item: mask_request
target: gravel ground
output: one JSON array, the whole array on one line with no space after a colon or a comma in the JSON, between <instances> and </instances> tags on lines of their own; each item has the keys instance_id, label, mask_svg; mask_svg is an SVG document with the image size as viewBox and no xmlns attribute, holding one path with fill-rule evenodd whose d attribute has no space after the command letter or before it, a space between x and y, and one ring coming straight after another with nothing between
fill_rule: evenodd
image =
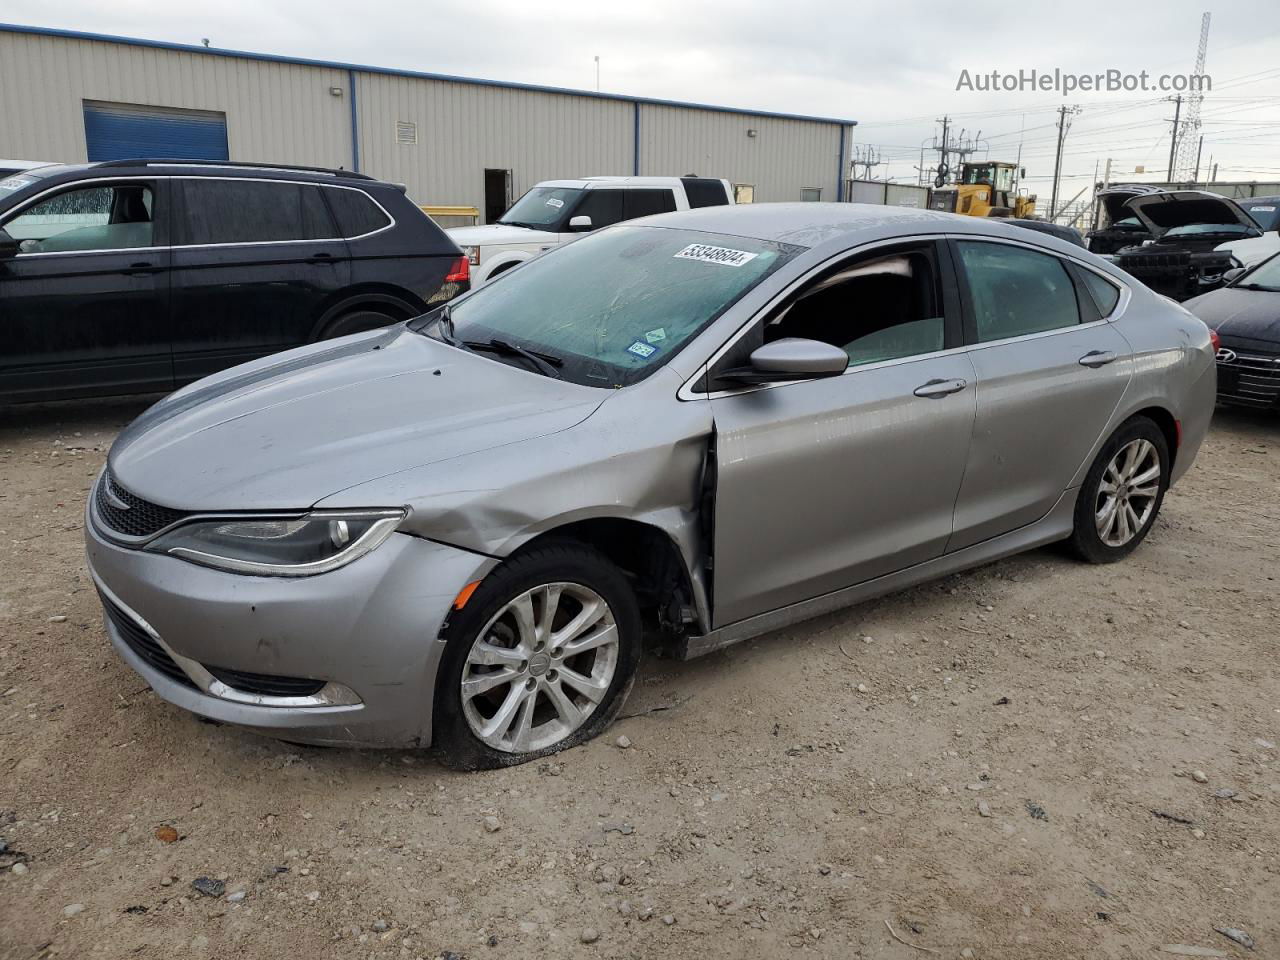
<instances>
[{"instance_id":1,"label":"gravel ground","mask_svg":"<svg viewBox=\"0 0 1280 960\"><path fill-rule=\"evenodd\" d=\"M1276 664L1280 543L1280 421L1221 412L1193 471L1170 495L1148 542L1122 565L1090 568L1045 549L860 606L689 664L647 660L623 718L601 739L548 761L493 773L451 774L421 754L304 749L199 721L160 700L111 653L82 559L81 518L85 495L114 433L143 407L132 401L0 409L0 824L0 957L551 957L827 957L1130 958L1172 943L1214 948L1226 956L1280 957L1280 671ZM1252 954L1213 928L1240 928L1257 942Z\"/></svg>"}]
</instances>

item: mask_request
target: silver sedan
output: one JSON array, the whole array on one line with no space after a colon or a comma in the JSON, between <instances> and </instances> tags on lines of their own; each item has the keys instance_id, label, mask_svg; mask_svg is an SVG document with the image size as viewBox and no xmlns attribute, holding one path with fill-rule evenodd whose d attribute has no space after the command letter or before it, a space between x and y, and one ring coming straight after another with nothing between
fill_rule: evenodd
<instances>
[{"instance_id":1,"label":"silver sedan","mask_svg":"<svg viewBox=\"0 0 1280 960\"><path fill-rule=\"evenodd\" d=\"M1199 320L1089 253L1052 237L977 218L849 204L764 204L679 212L603 230L511 271L498 281L408 324L274 355L193 384L158 403L120 435L91 497L86 526L88 559L118 654L168 701L201 715L306 743L435 747L446 763L472 769L527 761L598 735L619 712L644 649L656 644L689 658L873 596L1058 540L1089 562L1117 561L1138 546L1156 520L1166 489L1190 468L1214 410L1215 372L1210 332Z\"/></svg>"}]
</instances>

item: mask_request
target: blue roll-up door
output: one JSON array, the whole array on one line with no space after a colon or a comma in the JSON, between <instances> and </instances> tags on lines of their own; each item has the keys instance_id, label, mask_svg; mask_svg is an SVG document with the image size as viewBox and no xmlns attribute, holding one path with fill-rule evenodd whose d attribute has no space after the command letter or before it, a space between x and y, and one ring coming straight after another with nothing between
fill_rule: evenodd
<instances>
[{"instance_id":1,"label":"blue roll-up door","mask_svg":"<svg viewBox=\"0 0 1280 960\"><path fill-rule=\"evenodd\" d=\"M202 160L229 160L225 113L179 110L137 105L84 103L84 116L88 158L90 162L137 158L168 158Z\"/></svg>"}]
</instances>

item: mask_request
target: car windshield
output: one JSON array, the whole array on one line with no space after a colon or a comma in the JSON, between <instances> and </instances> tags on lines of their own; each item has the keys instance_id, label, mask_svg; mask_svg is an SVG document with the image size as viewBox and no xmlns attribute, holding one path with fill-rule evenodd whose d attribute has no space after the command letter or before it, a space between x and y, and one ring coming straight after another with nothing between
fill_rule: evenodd
<instances>
[{"instance_id":1,"label":"car windshield","mask_svg":"<svg viewBox=\"0 0 1280 960\"><path fill-rule=\"evenodd\" d=\"M415 321L412 328L489 352L502 361L539 368L508 348L511 344L549 360L560 377L589 386L618 387L639 381L656 370L733 303L803 248L774 242L656 227L617 226L582 237L514 270L448 306Z\"/></svg>"},{"instance_id":2,"label":"car windshield","mask_svg":"<svg viewBox=\"0 0 1280 960\"><path fill-rule=\"evenodd\" d=\"M1173 238L1205 235L1244 236L1254 233L1256 229L1239 223L1202 223L1177 226L1169 229L1162 237L1162 242Z\"/></svg>"},{"instance_id":3,"label":"car windshield","mask_svg":"<svg viewBox=\"0 0 1280 960\"><path fill-rule=\"evenodd\" d=\"M33 171L22 171L7 175L0 175L0 204L11 195L37 182L42 177L34 171L41 169L35 167Z\"/></svg>"},{"instance_id":4,"label":"car windshield","mask_svg":"<svg viewBox=\"0 0 1280 960\"><path fill-rule=\"evenodd\" d=\"M1280 199L1272 199L1262 203L1256 203L1251 205L1241 202L1240 204L1259 225L1262 230L1269 231L1280 229Z\"/></svg>"},{"instance_id":5,"label":"car windshield","mask_svg":"<svg viewBox=\"0 0 1280 960\"><path fill-rule=\"evenodd\" d=\"M584 191L579 188L557 187L535 187L522 196L497 222L503 224L526 227L536 229L555 230L565 215L577 202Z\"/></svg>"},{"instance_id":6,"label":"car windshield","mask_svg":"<svg viewBox=\"0 0 1280 960\"><path fill-rule=\"evenodd\" d=\"M1237 286L1247 289L1280 290L1280 254L1263 262L1238 281Z\"/></svg>"}]
</instances>

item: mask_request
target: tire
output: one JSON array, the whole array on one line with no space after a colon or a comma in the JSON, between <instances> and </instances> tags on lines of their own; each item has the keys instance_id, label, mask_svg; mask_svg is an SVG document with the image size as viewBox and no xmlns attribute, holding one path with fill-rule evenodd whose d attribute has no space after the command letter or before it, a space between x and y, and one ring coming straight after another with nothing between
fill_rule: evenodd
<instances>
[{"instance_id":1,"label":"tire","mask_svg":"<svg viewBox=\"0 0 1280 960\"><path fill-rule=\"evenodd\" d=\"M562 543L534 548L490 572L460 611L454 611L445 633L446 648L437 678L433 722L435 751L444 765L461 770L491 769L519 764L564 750L595 737L613 721L632 687L641 651L641 619L635 595L622 573L600 552L578 544ZM580 618L586 625L557 644L550 638L564 633ZM528 626L522 635L517 617L526 597ZM550 633L539 626L548 607L554 611ZM578 653L568 653L574 646L598 643ZM464 695L463 681L475 689Z\"/></svg>"},{"instance_id":2,"label":"tire","mask_svg":"<svg viewBox=\"0 0 1280 960\"><path fill-rule=\"evenodd\" d=\"M356 308L343 314L325 326L316 340L321 341L372 330L399 322L399 317L392 314L369 308Z\"/></svg>"},{"instance_id":3,"label":"tire","mask_svg":"<svg viewBox=\"0 0 1280 960\"><path fill-rule=\"evenodd\" d=\"M1146 417L1139 415L1123 423L1102 448L1082 484L1075 508L1073 533L1067 544L1078 558L1091 563L1111 563L1127 557L1145 538L1159 513L1169 483L1170 459L1167 440L1158 426ZM1130 470L1127 463L1131 451L1138 458Z\"/></svg>"}]
</instances>

